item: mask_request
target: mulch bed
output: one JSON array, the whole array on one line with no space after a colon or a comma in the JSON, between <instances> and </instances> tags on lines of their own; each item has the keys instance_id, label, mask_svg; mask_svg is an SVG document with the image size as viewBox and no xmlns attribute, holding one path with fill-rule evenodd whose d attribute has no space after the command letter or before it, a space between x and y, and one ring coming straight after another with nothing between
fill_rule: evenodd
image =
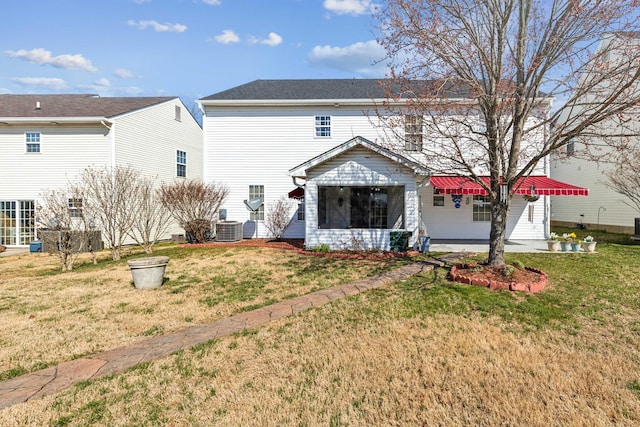
<instances>
[{"instance_id":1,"label":"mulch bed","mask_svg":"<svg viewBox=\"0 0 640 427\"><path fill-rule=\"evenodd\" d=\"M201 247L254 247L290 250L306 255L330 258L347 259L374 259L404 257L408 255L418 254L414 251L403 252L369 251L333 251L325 253L321 252L305 250L303 239L284 239L280 240L268 239L244 239L237 242L209 242L197 244L181 244L180 247L188 247L192 248Z\"/></svg>"},{"instance_id":2,"label":"mulch bed","mask_svg":"<svg viewBox=\"0 0 640 427\"><path fill-rule=\"evenodd\" d=\"M503 272L503 267L494 267L472 264L468 265L460 265L452 267L449 274L451 280L462 283L487 287L493 290L501 289L515 291L522 291L532 293L536 293L542 291L545 287L547 283L547 274L540 270L531 267L517 268L507 277Z\"/></svg>"}]
</instances>

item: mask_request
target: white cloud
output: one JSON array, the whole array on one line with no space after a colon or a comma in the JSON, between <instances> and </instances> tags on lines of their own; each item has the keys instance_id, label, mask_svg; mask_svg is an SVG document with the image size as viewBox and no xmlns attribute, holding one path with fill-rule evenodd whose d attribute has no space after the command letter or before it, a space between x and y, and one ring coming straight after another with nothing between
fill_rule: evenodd
<instances>
[{"instance_id":1,"label":"white cloud","mask_svg":"<svg viewBox=\"0 0 640 427\"><path fill-rule=\"evenodd\" d=\"M274 47L279 45L282 43L283 39L281 36L276 33L272 32L270 32L267 39L261 39L254 37L253 37L248 41L252 44L262 44Z\"/></svg>"},{"instance_id":2,"label":"white cloud","mask_svg":"<svg viewBox=\"0 0 640 427\"><path fill-rule=\"evenodd\" d=\"M308 57L311 63L318 66L333 68L358 74L363 76L374 77L380 77L384 75L385 68L385 64L380 62L385 56L385 49L374 40L364 42L358 42L346 47L316 46L311 50Z\"/></svg>"},{"instance_id":3,"label":"white cloud","mask_svg":"<svg viewBox=\"0 0 640 427\"><path fill-rule=\"evenodd\" d=\"M324 8L338 15L343 15L347 14L354 15L359 15L368 14L375 11L380 6L374 3L371 3L371 0L324 0L323 4Z\"/></svg>"},{"instance_id":4,"label":"white cloud","mask_svg":"<svg viewBox=\"0 0 640 427\"><path fill-rule=\"evenodd\" d=\"M187 30L187 26L182 24L161 24L155 20L151 20L137 21L129 20L127 25L143 30L150 27L157 32L176 32L181 33Z\"/></svg>"},{"instance_id":5,"label":"white cloud","mask_svg":"<svg viewBox=\"0 0 640 427\"><path fill-rule=\"evenodd\" d=\"M12 78L11 80L16 83L22 86L34 86L41 87L52 90L57 91L62 90L66 88L66 84L63 79L55 78L43 78L23 77L21 78Z\"/></svg>"},{"instance_id":6,"label":"white cloud","mask_svg":"<svg viewBox=\"0 0 640 427\"><path fill-rule=\"evenodd\" d=\"M113 73L116 77L125 79L126 78L132 78L136 77L134 73L130 70L122 68L117 68Z\"/></svg>"},{"instance_id":7,"label":"white cloud","mask_svg":"<svg viewBox=\"0 0 640 427\"><path fill-rule=\"evenodd\" d=\"M213 41L224 44L236 43L240 41L240 39L238 35L232 30L223 30L222 34L217 35L213 37ZM211 39L208 40L211 41Z\"/></svg>"},{"instance_id":8,"label":"white cloud","mask_svg":"<svg viewBox=\"0 0 640 427\"><path fill-rule=\"evenodd\" d=\"M97 79L94 83L95 86L105 88L109 88L111 85L110 81L108 79L104 78Z\"/></svg>"},{"instance_id":9,"label":"white cloud","mask_svg":"<svg viewBox=\"0 0 640 427\"><path fill-rule=\"evenodd\" d=\"M212 5L216 6L221 4L221 0L202 0L204 4Z\"/></svg>"},{"instance_id":10,"label":"white cloud","mask_svg":"<svg viewBox=\"0 0 640 427\"><path fill-rule=\"evenodd\" d=\"M41 48L37 48L31 50L5 51L6 54L12 57L20 58L30 62L42 65L50 65L57 68L72 70L82 70L92 72L96 72L97 68L92 65L91 61L78 54L65 54L56 56L52 56L51 52Z\"/></svg>"}]
</instances>

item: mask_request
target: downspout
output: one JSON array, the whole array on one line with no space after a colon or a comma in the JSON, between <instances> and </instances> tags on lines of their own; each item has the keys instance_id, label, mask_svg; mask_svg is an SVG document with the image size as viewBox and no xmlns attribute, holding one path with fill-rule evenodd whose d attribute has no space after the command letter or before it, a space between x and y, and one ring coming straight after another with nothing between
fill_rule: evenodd
<instances>
[{"instance_id":1,"label":"downspout","mask_svg":"<svg viewBox=\"0 0 640 427\"><path fill-rule=\"evenodd\" d=\"M111 122L108 124L106 120L102 120L101 123L104 127L108 129L108 131L105 135L109 134L110 142L109 140L110 150L110 158L109 160L111 168L115 168L116 164L115 141L115 123Z\"/></svg>"}]
</instances>

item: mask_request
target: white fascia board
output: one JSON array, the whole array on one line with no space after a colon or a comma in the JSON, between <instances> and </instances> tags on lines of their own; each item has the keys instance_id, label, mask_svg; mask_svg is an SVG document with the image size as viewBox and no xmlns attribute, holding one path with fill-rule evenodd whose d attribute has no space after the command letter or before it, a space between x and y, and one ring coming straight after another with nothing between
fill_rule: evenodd
<instances>
[{"instance_id":1,"label":"white fascia board","mask_svg":"<svg viewBox=\"0 0 640 427\"><path fill-rule=\"evenodd\" d=\"M334 107L345 106L353 106L381 104L384 100L382 99L281 99L283 100L275 99L253 100L201 100L197 102L203 107L228 107L232 106L237 107L275 107L298 106L330 106Z\"/></svg>"},{"instance_id":2,"label":"white fascia board","mask_svg":"<svg viewBox=\"0 0 640 427\"><path fill-rule=\"evenodd\" d=\"M243 100L197 100L198 104L203 108L212 107L266 107L309 106L316 107L321 106L334 107L338 108L341 106L371 106L387 104L394 106L402 106L411 100L407 99L394 100L383 98L378 98L374 99L273 99L257 100L253 99ZM445 99L433 99L428 101L439 104L448 103L453 103L461 105L477 104L476 99L464 98L449 98ZM545 97L538 100L541 105L546 105L549 109L553 98L549 97Z\"/></svg>"},{"instance_id":3,"label":"white fascia board","mask_svg":"<svg viewBox=\"0 0 640 427\"><path fill-rule=\"evenodd\" d=\"M325 162L346 152L359 145L364 147L376 153L408 168L413 170L416 175L425 176L430 176L430 171L426 168L392 151L378 145L362 137L356 137L323 153L289 170L289 175L295 178L306 178L307 174L307 170L311 169Z\"/></svg>"},{"instance_id":4,"label":"white fascia board","mask_svg":"<svg viewBox=\"0 0 640 427\"><path fill-rule=\"evenodd\" d=\"M54 125L59 124L88 123L93 123L110 122L110 120L105 117L0 117L0 125L5 124L50 124Z\"/></svg>"}]
</instances>

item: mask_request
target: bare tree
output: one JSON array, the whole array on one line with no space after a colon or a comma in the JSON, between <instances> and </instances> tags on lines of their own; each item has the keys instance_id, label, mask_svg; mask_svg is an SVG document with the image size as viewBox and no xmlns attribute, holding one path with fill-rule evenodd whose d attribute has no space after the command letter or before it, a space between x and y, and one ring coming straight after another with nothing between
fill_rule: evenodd
<instances>
[{"instance_id":1,"label":"bare tree","mask_svg":"<svg viewBox=\"0 0 640 427\"><path fill-rule=\"evenodd\" d=\"M130 234L136 218L136 212L132 207L139 191L138 186L140 179L140 172L129 166L118 166L114 168L102 167L92 167L85 169L81 175L79 183L75 185L76 191L84 195L84 207L85 215L96 220L102 231L102 236L110 249L114 261L121 258L120 251L126 237Z\"/></svg>"},{"instance_id":2,"label":"bare tree","mask_svg":"<svg viewBox=\"0 0 640 427\"><path fill-rule=\"evenodd\" d=\"M629 114L640 101L637 85L640 76L638 38L640 22L637 18L640 7L636 0L390 0L378 12L379 43L387 50L390 72L384 83L389 98L377 115L389 129L399 129L399 123L392 118L408 115L423 117L422 129L424 140L421 158L436 173L461 175L484 187L491 203L491 226L488 264L504 265L504 245L506 224L513 193L519 180L532 172L539 161L575 140L585 143L584 154L594 159L606 152L600 148L607 144L614 152L624 149L632 132L625 124ZM620 125L612 134L604 124L611 119ZM484 183L480 175L489 175L490 183ZM555 123L554 132L547 131Z\"/></svg>"},{"instance_id":3,"label":"bare tree","mask_svg":"<svg viewBox=\"0 0 640 427\"><path fill-rule=\"evenodd\" d=\"M161 203L171 214L178 223L193 239L197 243L205 242L217 218L218 212L229 192L225 186L217 184L205 184L196 180L187 180L169 184L163 184L159 191Z\"/></svg>"},{"instance_id":4,"label":"bare tree","mask_svg":"<svg viewBox=\"0 0 640 427\"><path fill-rule=\"evenodd\" d=\"M39 229L38 236L46 248L54 248L59 258L62 271L71 271L79 253L83 251L88 240L84 233L87 229L87 223L82 212L82 195L70 188L60 190L50 190L41 196L41 202L38 206L37 223Z\"/></svg>"},{"instance_id":5,"label":"bare tree","mask_svg":"<svg viewBox=\"0 0 640 427\"><path fill-rule=\"evenodd\" d=\"M265 226L276 240L280 240L283 236L285 230L291 221L291 212L293 204L291 200L287 197L284 196L275 202L270 204L267 210L265 218Z\"/></svg>"},{"instance_id":6,"label":"bare tree","mask_svg":"<svg viewBox=\"0 0 640 427\"><path fill-rule=\"evenodd\" d=\"M139 177L136 186L137 190L131 206L134 212L133 220L131 229L127 234L133 239L144 249L145 253L152 253L153 247L169 228L171 215L170 211L163 206L160 200L159 190L155 188L154 183L155 179L147 177Z\"/></svg>"},{"instance_id":7,"label":"bare tree","mask_svg":"<svg viewBox=\"0 0 640 427\"><path fill-rule=\"evenodd\" d=\"M623 202L640 213L640 149L634 149L625 153L615 168L611 169L606 172L608 179L606 185L621 195L626 196L627 200L623 200Z\"/></svg>"}]
</instances>

